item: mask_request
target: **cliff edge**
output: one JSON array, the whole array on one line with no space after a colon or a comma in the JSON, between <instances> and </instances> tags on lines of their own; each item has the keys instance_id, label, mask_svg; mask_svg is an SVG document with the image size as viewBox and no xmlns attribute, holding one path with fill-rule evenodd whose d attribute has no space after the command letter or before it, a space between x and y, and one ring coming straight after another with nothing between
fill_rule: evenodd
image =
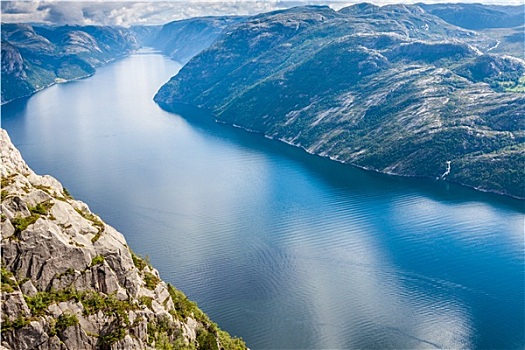
<instances>
[{"instance_id":1,"label":"cliff edge","mask_svg":"<svg viewBox=\"0 0 525 350\"><path fill-rule=\"evenodd\" d=\"M37 176L28 166L10 140L5 130L0 129L1 219L1 312L2 329L0 349L230 349L247 349L242 340L233 338L219 328L192 302L182 293L160 279L158 271L131 251L122 235L91 212L86 204L72 198L57 180L49 176Z\"/></svg>"}]
</instances>

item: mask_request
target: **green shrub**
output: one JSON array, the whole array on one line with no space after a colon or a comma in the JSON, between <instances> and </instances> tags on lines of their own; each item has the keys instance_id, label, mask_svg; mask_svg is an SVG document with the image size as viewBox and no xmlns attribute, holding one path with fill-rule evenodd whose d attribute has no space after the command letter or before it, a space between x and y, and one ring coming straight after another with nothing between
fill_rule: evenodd
<instances>
[{"instance_id":1,"label":"green shrub","mask_svg":"<svg viewBox=\"0 0 525 350\"><path fill-rule=\"evenodd\" d=\"M95 314L99 311L104 310L106 307L105 297L101 293L95 292L89 292L85 294L81 297L81 302L84 308L84 314L89 315Z\"/></svg>"},{"instance_id":2,"label":"green shrub","mask_svg":"<svg viewBox=\"0 0 525 350\"><path fill-rule=\"evenodd\" d=\"M145 305L150 309L152 309L152 303L153 299L152 297L144 296L140 296L138 299L140 304Z\"/></svg>"},{"instance_id":3,"label":"green shrub","mask_svg":"<svg viewBox=\"0 0 525 350\"><path fill-rule=\"evenodd\" d=\"M208 350L219 350L216 337L205 329L199 329L197 333L197 339L198 347L199 349Z\"/></svg>"},{"instance_id":4,"label":"green shrub","mask_svg":"<svg viewBox=\"0 0 525 350\"><path fill-rule=\"evenodd\" d=\"M98 241L98 240L101 236L101 232L99 230L91 240L92 243L94 243Z\"/></svg>"},{"instance_id":5,"label":"green shrub","mask_svg":"<svg viewBox=\"0 0 525 350\"><path fill-rule=\"evenodd\" d=\"M45 292L39 292L33 296L28 296L24 295L25 300L33 315L37 316L41 316L45 314L45 312L49 305L56 303L72 300L79 301L83 297L84 293L69 289L64 290Z\"/></svg>"},{"instance_id":6,"label":"green shrub","mask_svg":"<svg viewBox=\"0 0 525 350\"><path fill-rule=\"evenodd\" d=\"M130 249L130 251L134 265L140 270L138 271L143 271L146 266L149 266L149 264L147 260L142 258L137 255Z\"/></svg>"},{"instance_id":7,"label":"green shrub","mask_svg":"<svg viewBox=\"0 0 525 350\"><path fill-rule=\"evenodd\" d=\"M148 344L152 345L155 341L155 348L158 349L168 350L175 349L181 349L184 347L181 347L175 343L170 342L169 339L173 339L175 335L178 331L177 325L166 316L164 315L159 317L156 322L148 322L147 324Z\"/></svg>"},{"instance_id":8,"label":"green shrub","mask_svg":"<svg viewBox=\"0 0 525 350\"><path fill-rule=\"evenodd\" d=\"M30 323L30 319L26 317L20 315L13 321L9 321L7 318L6 320L2 322L1 328L2 332L4 331L15 330L24 327Z\"/></svg>"},{"instance_id":9,"label":"green shrub","mask_svg":"<svg viewBox=\"0 0 525 350\"><path fill-rule=\"evenodd\" d=\"M14 289L18 287L18 286L17 282L13 279L13 274L2 266L1 269L1 290L4 292L10 293L14 291Z\"/></svg>"},{"instance_id":10,"label":"green shrub","mask_svg":"<svg viewBox=\"0 0 525 350\"><path fill-rule=\"evenodd\" d=\"M33 207L29 207L29 211L33 214L47 215L49 210L53 205L54 204L49 201L47 202L46 202L35 204L37 205Z\"/></svg>"},{"instance_id":11,"label":"green shrub","mask_svg":"<svg viewBox=\"0 0 525 350\"><path fill-rule=\"evenodd\" d=\"M90 267L91 265L91 267L96 265L103 264L103 263L105 260L104 256L100 255L98 255L93 258Z\"/></svg>"},{"instance_id":12,"label":"green shrub","mask_svg":"<svg viewBox=\"0 0 525 350\"><path fill-rule=\"evenodd\" d=\"M145 272L144 275L144 279L146 288L151 289L149 290L154 290L160 281L160 279L156 276L153 274L149 272Z\"/></svg>"},{"instance_id":13,"label":"green shrub","mask_svg":"<svg viewBox=\"0 0 525 350\"><path fill-rule=\"evenodd\" d=\"M44 315L45 310L54 302L53 294L46 292L40 292L35 295L31 297L26 296L26 302L31 311L33 315L39 316Z\"/></svg>"},{"instance_id":14,"label":"green shrub","mask_svg":"<svg viewBox=\"0 0 525 350\"><path fill-rule=\"evenodd\" d=\"M70 193L67 189L68 188L63 187L63 194L66 199L71 199L73 198Z\"/></svg>"},{"instance_id":15,"label":"green shrub","mask_svg":"<svg viewBox=\"0 0 525 350\"><path fill-rule=\"evenodd\" d=\"M109 327L100 334L97 342L98 348L103 349L110 349L111 345L123 339L126 334L126 330L124 326L117 318Z\"/></svg>"},{"instance_id":16,"label":"green shrub","mask_svg":"<svg viewBox=\"0 0 525 350\"><path fill-rule=\"evenodd\" d=\"M12 223L15 229L15 235L19 234L26 229L30 225L34 224L40 217L40 215L33 212L30 216L26 217L17 217L11 220Z\"/></svg>"},{"instance_id":17,"label":"green shrub","mask_svg":"<svg viewBox=\"0 0 525 350\"><path fill-rule=\"evenodd\" d=\"M168 284L168 291L173 301L175 310L175 316L183 320L190 316L197 318L196 315L200 315L204 316L207 321L207 318L198 307L196 303L191 301L187 298L185 294L178 290L170 284Z\"/></svg>"},{"instance_id":18,"label":"green shrub","mask_svg":"<svg viewBox=\"0 0 525 350\"><path fill-rule=\"evenodd\" d=\"M243 338L232 338L227 332L220 330L219 329L217 333L222 348L226 350L244 350L247 348L245 342L241 339Z\"/></svg>"},{"instance_id":19,"label":"green shrub","mask_svg":"<svg viewBox=\"0 0 525 350\"><path fill-rule=\"evenodd\" d=\"M103 314L118 316L128 324L127 315L127 311L136 310L138 306L127 300L118 300L113 294L107 295L93 291L91 292L86 292L81 295L80 300L84 307L84 313L87 315L91 315L101 311L105 313Z\"/></svg>"},{"instance_id":20,"label":"green shrub","mask_svg":"<svg viewBox=\"0 0 525 350\"><path fill-rule=\"evenodd\" d=\"M66 328L77 325L79 323L78 319L76 315L72 314L62 313L58 318L55 326L57 331L59 332L63 332Z\"/></svg>"}]
</instances>

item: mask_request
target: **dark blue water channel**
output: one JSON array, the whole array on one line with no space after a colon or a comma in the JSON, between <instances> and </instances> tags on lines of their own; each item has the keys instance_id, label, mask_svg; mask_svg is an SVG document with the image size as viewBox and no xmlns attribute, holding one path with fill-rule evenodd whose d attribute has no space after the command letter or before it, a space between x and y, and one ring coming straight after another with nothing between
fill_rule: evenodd
<instances>
[{"instance_id":1,"label":"dark blue water channel","mask_svg":"<svg viewBox=\"0 0 525 350\"><path fill-rule=\"evenodd\" d=\"M435 348L524 349L524 204L520 201L483 193L439 181L399 178L367 172L310 155L289 146L224 125L215 124L204 113L186 112L177 115L162 110L151 100L158 88L180 69L180 65L152 52L141 52L99 69L92 78L54 86L25 99L2 106L2 124L35 172L53 175L103 219L124 233L130 246L141 255L148 255L164 279L180 288L229 333L243 337L252 349L358 348L363 349L430 349Z\"/></svg>"}]
</instances>

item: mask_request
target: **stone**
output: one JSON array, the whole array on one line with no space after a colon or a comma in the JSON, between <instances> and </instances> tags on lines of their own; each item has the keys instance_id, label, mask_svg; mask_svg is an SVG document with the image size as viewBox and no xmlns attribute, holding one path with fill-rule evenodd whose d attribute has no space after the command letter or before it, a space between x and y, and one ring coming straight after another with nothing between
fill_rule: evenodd
<instances>
[{"instance_id":1,"label":"stone","mask_svg":"<svg viewBox=\"0 0 525 350\"><path fill-rule=\"evenodd\" d=\"M6 220L1 222L0 227L2 239L6 239L10 237L15 233L15 229L10 220Z\"/></svg>"},{"instance_id":2,"label":"stone","mask_svg":"<svg viewBox=\"0 0 525 350\"><path fill-rule=\"evenodd\" d=\"M85 203L64 196L62 184L50 176L40 176L31 171L11 143L5 131L0 129L0 175L8 181L1 204L2 212L2 267L14 274L14 281L24 281L11 292L1 291L2 320L13 321L19 317L32 321L24 327L2 331L2 349L17 350L41 349L46 350L93 349L101 348L100 339L109 332L124 328L123 338L111 344L111 349L153 349L149 346L148 321L154 325L162 317L174 322L171 312L176 312L166 283L160 281L154 290L145 288L144 274L149 272L160 279L158 271L147 266L142 272L135 266L124 236L92 213ZM195 341L197 328L206 326L201 322L189 317L185 322L175 321L176 329L169 339L182 332L186 344ZM41 292L44 298L58 298L49 303L43 314L33 314L24 297L36 295ZM13 223L16 218L26 218L32 215L29 209L44 202L53 204L46 210L42 210L25 226L19 226L18 233ZM57 330L56 322L64 314L75 316L79 322ZM68 301L63 298L73 291L74 295ZM150 302L142 297L152 298ZM85 314L88 308L92 314Z\"/></svg>"},{"instance_id":3,"label":"stone","mask_svg":"<svg viewBox=\"0 0 525 350\"><path fill-rule=\"evenodd\" d=\"M2 305L2 320L6 320L13 321L19 317L27 317L31 315L29 308L26 303L22 293L20 291L16 291L11 293L4 293L4 297Z\"/></svg>"},{"instance_id":4,"label":"stone","mask_svg":"<svg viewBox=\"0 0 525 350\"><path fill-rule=\"evenodd\" d=\"M22 284L20 285L20 289L24 296L25 295L30 296L34 296L38 291L32 283L31 280L27 280Z\"/></svg>"}]
</instances>

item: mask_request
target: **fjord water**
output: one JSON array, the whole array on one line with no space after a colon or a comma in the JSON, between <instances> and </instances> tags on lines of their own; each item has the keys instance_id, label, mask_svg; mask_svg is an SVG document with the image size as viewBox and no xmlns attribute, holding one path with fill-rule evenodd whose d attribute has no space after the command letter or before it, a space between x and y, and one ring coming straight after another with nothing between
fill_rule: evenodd
<instances>
[{"instance_id":1,"label":"fjord water","mask_svg":"<svg viewBox=\"0 0 525 350\"><path fill-rule=\"evenodd\" d=\"M214 122L204 112L186 111L183 116L163 111L151 100L159 87L180 69L178 64L152 52L143 51L99 69L92 78L54 86L26 99L2 106L2 124L35 172L54 175L78 198L84 201L107 222L125 234L128 244L141 255L148 255L165 280L181 289L226 330L245 339L252 349L358 348L362 349L439 348L516 349L524 347L524 202L483 193L439 181L398 178L367 172L313 156L283 144Z\"/></svg>"}]
</instances>

